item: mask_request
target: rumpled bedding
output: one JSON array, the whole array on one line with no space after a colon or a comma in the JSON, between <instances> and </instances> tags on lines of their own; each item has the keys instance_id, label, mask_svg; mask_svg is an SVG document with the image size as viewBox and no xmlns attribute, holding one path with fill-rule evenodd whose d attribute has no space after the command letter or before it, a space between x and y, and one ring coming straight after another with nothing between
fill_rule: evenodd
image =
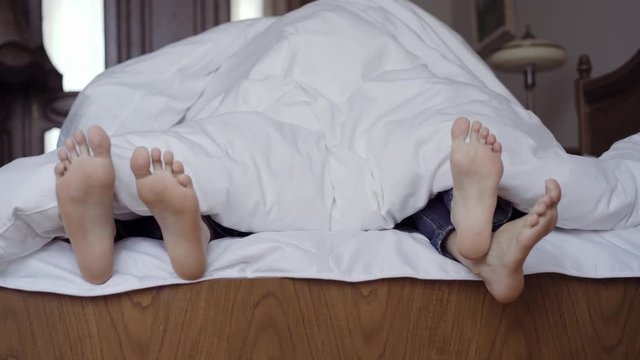
<instances>
[{"instance_id":1,"label":"rumpled bedding","mask_svg":"<svg viewBox=\"0 0 640 360\"><path fill-rule=\"evenodd\" d=\"M116 218L150 214L137 196L128 160L135 146L159 147L174 152L193 180L201 211L229 228L259 233L243 239L212 241L206 278L278 276L327 278L354 281L400 276L423 278L475 278L462 266L435 254L421 235L389 230L400 220L422 208L433 194L453 187L448 161L451 123L461 115L487 124L503 144L505 171L499 194L527 212L544 192L544 179L552 177L560 182L564 195L559 207L559 226L568 229L598 230L626 229L613 231L558 231L550 236L560 239L571 233L583 239L608 239L571 242L557 240L543 257L534 251L525 268L528 272L552 271L587 277L640 276L640 244L631 240L639 235L640 211L637 203L640 172L640 136L626 138L599 159L568 155L534 114L525 110L459 36L436 19L405 0L321 0L281 17L230 23L114 67L97 77L79 96L62 129L61 141L77 130L100 124L111 136L116 177ZM64 234L55 201L55 152L18 160L0 169L0 186L3 190L0 228L0 286L83 295L97 295L177 282L160 242L141 238L126 240L117 246L115 276L103 286L83 284L68 244L49 241ZM608 258L594 243L615 247Z\"/></svg>"}]
</instances>

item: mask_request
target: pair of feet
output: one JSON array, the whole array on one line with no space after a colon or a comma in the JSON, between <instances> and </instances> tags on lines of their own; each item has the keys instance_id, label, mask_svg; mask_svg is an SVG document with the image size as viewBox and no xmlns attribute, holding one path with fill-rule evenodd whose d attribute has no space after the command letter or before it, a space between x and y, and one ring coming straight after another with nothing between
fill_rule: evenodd
<instances>
[{"instance_id":1,"label":"pair of feet","mask_svg":"<svg viewBox=\"0 0 640 360\"><path fill-rule=\"evenodd\" d=\"M451 219L456 229L447 239L445 246L448 252L482 278L488 290L500 302L511 302L521 294L524 285L523 264L534 245L554 228L557 222L557 205L560 199L560 186L555 180L547 179L545 195L540 198L527 216L504 224L498 231L492 233L492 217L496 206L499 182L503 174L501 155L502 147L493 134L479 122L470 123L466 118L458 118L452 128L451 167L454 187ZM65 141L65 147L58 152L60 161L55 169L57 179L56 190L62 219L84 278L93 283L102 283L110 278L113 267L113 239L115 232L113 217L113 198L115 183L115 174L110 152L109 136L99 126L88 129L87 137L80 131ZM184 279L198 279L204 271L206 263L204 247L209 238L209 232L200 219L198 202L189 177L184 174L184 167L179 161L175 161L171 152L165 152L162 159L160 149L137 148L131 157L131 169L136 179L138 195L160 224L166 246L173 268Z\"/></svg>"},{"instance_id":2,"label":"pair of feet","mask_svg":"<svg viewBox=\"0 0 640 360\"><path fill-rule=\"evenodd\" d=\"M508 222L492 234L492 220L498 197L498 186L504 170L501 158L502 146L488 128L476 121L472 125L467 118L460 118L455 121L451 131L452 143L450 162L453 180L453 197L451 219L455 229L446 240L445 247L449 253L483 279L488 290L498 301L505 303L512 302L521 294L524 284L523 264L532 248L556 226L558 214L557 208L561 195L561 188L555 179L548 179L545 183L545 193L536 203L529 214L521 218Z\"/></svg>"},{"instance_id":3,"label":"pair of feet","mask_svg":"<svg viewBox=\"0 0 640 360\"><path fill-rule=\"evenodd\" d=\"M115 184L115 173L111 155L111 145L109 137L101 127L91 127L86 134L78 130L71 139L67 139L58 153L60 162L55 166L56 182L56 193L63 225L69 238L82 275L87 281L97 284L106 282L112 275L115 229L113 207ZM201 277L206 267L205 246L209 239L209 232L206 226L201 222L198 201L192 186L190 177L185 174L183 163L175 160L173 154L167 150L164 155L156 147L150 151L142 146L136 149L131 158L131 169L135 177L138 195L158 222L161 228L166 248L175 272L182 278L191 280Z\"/></svg>"}]
</instances>

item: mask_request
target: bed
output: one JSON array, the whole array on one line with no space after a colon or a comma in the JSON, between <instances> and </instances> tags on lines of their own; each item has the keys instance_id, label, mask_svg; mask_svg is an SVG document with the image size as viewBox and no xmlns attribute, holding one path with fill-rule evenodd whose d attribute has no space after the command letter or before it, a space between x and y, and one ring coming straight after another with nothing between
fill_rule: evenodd
<instances>
[{"instance_id":1,"label":"bed","mask_svg":"<svg viewBox=\"0 0 640 360\"><path fill-rule=\"evenodd\" d=\"M0 312L3 325L0 335L0 355L5 358L352 358L504 357L509 358L637 358L640 353L640 345L637 341L640 280L636 278L585 279L556 274L528 275L525 292L516 303L504 306L494 301L479 281L450 281L420 280L397 276L379 280L359 282L280 278L218 280L150 288L106 296L76 297L0 288ZM576 95L580 124L581 151L586 154L598 154L585 145L600 137L596 127L610 116L604 109L615 109L613 102L630 100L629 108L637 110L639 58L638 54L617 72L589 80L583 60ZM606 146L626 135L638 132L637 111L630 110L628 120L616 128L625 129L607 140ZM42 250L54 252L66 245L55 243ZM32 274L24 273L16 281L33 281ZM602 79L614 79L626 81L624 86ZM55 270L44 266L39 271Z\"/></svg>"}]
</instances>

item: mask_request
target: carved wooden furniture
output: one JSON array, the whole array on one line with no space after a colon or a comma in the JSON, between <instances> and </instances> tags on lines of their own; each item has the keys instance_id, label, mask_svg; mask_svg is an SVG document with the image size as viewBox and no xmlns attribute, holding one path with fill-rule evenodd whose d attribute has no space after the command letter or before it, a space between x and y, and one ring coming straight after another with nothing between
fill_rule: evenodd
<instances>
[{"instance_id":1,"label":"carved wooden furniture","mask_svg":"<svg viewBox=\"0 0 640 360\"><path fill-rule=\"evenodd\" d=\"M52 128L61 126L77 94L62 92L62 77L49 61L42 44L42 17L40 0L0 0L0 166L16 158L42 154L44 149L44 132ZM105 21L106 65L111 66L129 59L155 50L165 45L198 33L229 20L229 0L199 0L193 1L171 0L158 1L144 0L105 0Z\"/></svg>"},{"instance_id":2,"label":"carved wooden furniture","mask_svg":"<svg viewBox=\"0 0 640 360\"><path fill-rule=\"evenodd\" d=\"M75 93L66 93L62 91L62 78L49 60L42 45L41 20L41 9L38 1L0 0L0 166L18 157L43 154L44 144L44 131L61 125L75 96Z\"/></svg>"},{"instance_id":3,"label":"carved wooden furniture","mask_svg":"<svg viewBox=\"0 0 640 360\"><path fill-rule=\"evenodd\" d=\"M608 149L613 142L640 131L640 49L630 60L616 70L596 78L590 78L592 68L590 58L586 55L582 55L579 60L578 67L579 78L575 81L576 97L575 96L579 125L579 144L581 154L598 156Z\"/></svg>"}]
</instances>

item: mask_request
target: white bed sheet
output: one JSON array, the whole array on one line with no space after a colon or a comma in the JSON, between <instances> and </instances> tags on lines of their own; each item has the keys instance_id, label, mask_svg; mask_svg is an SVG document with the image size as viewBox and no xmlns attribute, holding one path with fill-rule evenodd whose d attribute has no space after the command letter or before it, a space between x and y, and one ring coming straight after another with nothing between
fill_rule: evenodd
<instances>
[{"instance_id":1,"label":"white bed sheet","mask_svg":"<svg viewBox=\"0 0 640 360\"><path fill-rule=\"evenodd\" d=\"M229 238L212 241L208 248L208 267L202 280L225 278L253 278L276 277L326 279L355 282L385 278L408 277L422 279L455 280L477 280L478 278L462 265L438 254L422 235L391 230L384 231L320 232L282 232L260 233L243 238ZM36 253L11 261L0 273L0 287L83 296L98 296L163 285L186 283L173 272L162 241L143 238L130 238L117 243L115 254L115 270L112 278L103 285L92 285L82 279L69 244L61 241L50 242ZM640 277L640 227L621 230L599 231L555 230L534 248L524 267L526 274L551 272L589 278Z\"/></svg>"}]
</instances>

